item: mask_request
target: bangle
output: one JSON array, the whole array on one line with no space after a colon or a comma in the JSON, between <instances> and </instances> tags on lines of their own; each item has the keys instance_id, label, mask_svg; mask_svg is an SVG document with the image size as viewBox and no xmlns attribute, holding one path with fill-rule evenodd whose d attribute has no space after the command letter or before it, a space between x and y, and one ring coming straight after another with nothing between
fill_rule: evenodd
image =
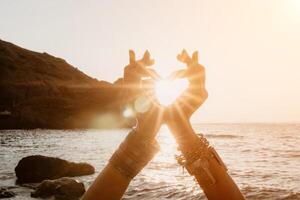
<instances>
[{"instance_id":1,"label":"bangle","mask_svg":"<svg viewBox=\"0 0 300 200\"><path fill-rule=\"evenodd\" d=\"M220 157L212 146L209 146L209 143L205 137L201 134L193 143L188 145L182 146L180 148L182 155L176 157L177 160L179 164L186 168L190 175L196 176L200 178L202 185L208 186L213 185L217 182L210 170L210 160L213 159L217 160L218 164L222 167L227 171L227 167L226 166L223 162Z\"/></svg>"},{"instance_id":2,"label":"bangle","mask_svg":"<svg viewBox=\"0 0 300 200\"><path fill-rule=\"evenodd\" d=\"M140 136L136 129L133 129L127 136L124 141L120 144L119 148L115 151L111 158L110 157L109 163L123 175L126 177L131 179L137 175L147 164L154 156L159 150L159 146L157 141L155 139L151 140L143 140Z\"/></svg>"}]
</instances>

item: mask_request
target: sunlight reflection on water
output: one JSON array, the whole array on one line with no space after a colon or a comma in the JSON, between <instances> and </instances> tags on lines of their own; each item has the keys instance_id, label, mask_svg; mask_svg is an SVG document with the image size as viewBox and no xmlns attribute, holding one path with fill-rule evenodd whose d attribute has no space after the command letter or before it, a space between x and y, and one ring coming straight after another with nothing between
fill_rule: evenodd
<instances>
[{"instance_id":1,"label":"sunlight reflection on water","mask_svg":"<svg viewBox=\"0 0 300 200\"><path fill-rule=\"evenodd\" d=\"M202 132L215 147L227 165L233 178L241 188L247 199L300 199L300 146L300 125L274 125L252 124L248 125L242 124L203 124L194 126L197 130ZM14 167L21 158L29 155L38 154L61 157L68 160L80 162L88 162L96 167L96 174L88 176L78 177L78 179L84 181L85 185L89 186L104 166L111 155L125 137L128 130L74 130L70 131L56 130L13 130L11 131L0 131L0 186L15 186ZM140 174L131 182L124 199L205 199L202 192L191 177L177 164L174 155L177 151L175 142L167 127L163 127L157 138L162 149L158 154ZM30 199L29 195L30 189L18 187L14 189L18 195L15 199Z\"/></svg>"}]
</instances>

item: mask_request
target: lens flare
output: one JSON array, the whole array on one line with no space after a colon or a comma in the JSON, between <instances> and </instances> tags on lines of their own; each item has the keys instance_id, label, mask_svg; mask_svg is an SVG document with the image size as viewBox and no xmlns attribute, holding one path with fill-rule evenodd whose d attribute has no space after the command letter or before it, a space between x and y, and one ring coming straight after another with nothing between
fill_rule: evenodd
<instances>
[{"instance_id":1,"label":"lens flare","mask_svg":"<svg viewBox=\"0 0 300 200\"><path fill-rule=\"evenodd\" d=\"M126 108L123 112L123 116L127 118L132 117L134 116L134 112L130 107L126 107Z\"/></svg>"}]
</instances>

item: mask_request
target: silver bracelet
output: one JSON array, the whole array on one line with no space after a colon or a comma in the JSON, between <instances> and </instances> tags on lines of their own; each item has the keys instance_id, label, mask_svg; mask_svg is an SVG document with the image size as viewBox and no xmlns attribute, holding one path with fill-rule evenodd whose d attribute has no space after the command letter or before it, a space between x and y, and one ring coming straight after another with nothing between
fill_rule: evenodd
<instances>
[{"instance_id":1,"label":"silver bracelet","mask_svg":"<svg viewBox=\"0 0 300 200\"><path fill-rule=\"evenodd\" d=\"M131 179L137 175L147 164L154 156L159 150L159 146L158 142L154 139L150 141L142 139L136 130L137 129L133 129L127 136L124 141L120 144L119 148L113 154L109 161L111 165L126 177Z\"/></svg>"},{"instance_id":2,"label":"silver bracelet","mask_svg":"<svg viewBox=\"0 0 300 200\"><path fill-rule=\"evenodd\" d=\"M186 168L189 173L190 174L194 176L200 177L202 183L207 186L216 184L216 180L210 170L210 166L209 161L212 159L216 159L219 165L225 169L227 172L227 168L226 166L223 162L220 157L212 146L209 146L209 143L206 138L202 135L200 135L198 139L195 140L193 144L188 145L185 147L180 147L181 152L182 150L182 155L176 157L177 160L179 164Z\"/></svg>"}]
</instances>

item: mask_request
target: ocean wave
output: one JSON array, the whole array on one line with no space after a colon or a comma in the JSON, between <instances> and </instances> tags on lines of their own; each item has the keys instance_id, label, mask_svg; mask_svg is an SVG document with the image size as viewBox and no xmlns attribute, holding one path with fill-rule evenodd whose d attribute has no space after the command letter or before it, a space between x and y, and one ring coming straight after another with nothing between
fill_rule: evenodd
<instances>
[{"instance_id":1,"label":"ocean wave","mask_svg":"<svg viewBox=\"0 0 300 200\"><path fill-rule=\"evenodd\" d=\"M216 146L222 158L229 168L229 172L241 189L246 198L252 200L260 199L275 200L291 200L300 199L299 181L299 136L293 133L298 130L287 130L284 134L295 136L291 138L282 140L278 137L282 135L282 128L273 126L268 129L264 129L252 127L238 126L231 127L226 125L223 132L219 126L212 126L208 129L203 128L197 131L209 134L204 134L212 144ZM0 132L0 155L0 186L15 186L15 178L14 168L20 159L25 156L38 153L45 154L49 156L60 157L76 161L83 161L91 163L96 167L97 173L91 176L85 176L80 178L86 186L90 185L124 137L124 132L120 131L115 134L107 134L107 131L86 131L83 135L81 131L72 131L65 134L60 133L56 135L49 134L47 130L31 131L25 132L21 130L14 133ZM162 150L148 166L131 183L123 199L147 200L148 199L172 199L181 200L206 199L201 189L186 172L182 173L182 169L177 163L173 156L176 148L175 142L173 142L171 135L165 134L160 134ZM17 194L14 200L30 200L30 188L17 186L13 191Z\"/></svg>"},{"instance_id":2,"label":"ocean wave","mask_svg":"<svg viewBox=\"0 0 300 200\"><path fill-rule=\"evenodd\" d=\"M207 199L199 187L197 186L191 188L179 187L176 188L168 186L164 186L160 187L155 187L151 188L151 187L135 189L130 189L127 191L122 199L125 200L129 200L136 199L134 200L159 199L184 200L188 199L193 200L203 200ZM282 189L276 188L265 188L253 187L247 186L249 187L242 188L242 192L247 200L256 200L260 199L269 200L300 200L300 193ZM28 199L28 196L32 190L30 187L24 185L23 187L17 186L9 187L16 192L19 199Z\"/></svg>"},{"instance_id":3,"label":"ocean wave","mask_svg":"<svg viewBox=\"0 0 300 200\"><path fill-rule=\"evenodd\" d=\"M257 200L255 199L273 200L299 200L300 198L300 193L298 192L294 192L289 190L285 190L277 188L266 188L250 187L246 187L242 189L242 192L246 198L252 200L250 199Z\"/></svg>"},{"instance_id":4,"label":"ocean wave","mask_svg":"<svg viewBox=\"0 0 300 200\"><path fill-rule=\"evenodd\" d=\"M224 139L228 138L226 139L238 138L242 138L243 136L236 135L230 134L207 134L197 133L197 135L203 135L208 138L220 138Z\"/></svg>"}]
</instances>

